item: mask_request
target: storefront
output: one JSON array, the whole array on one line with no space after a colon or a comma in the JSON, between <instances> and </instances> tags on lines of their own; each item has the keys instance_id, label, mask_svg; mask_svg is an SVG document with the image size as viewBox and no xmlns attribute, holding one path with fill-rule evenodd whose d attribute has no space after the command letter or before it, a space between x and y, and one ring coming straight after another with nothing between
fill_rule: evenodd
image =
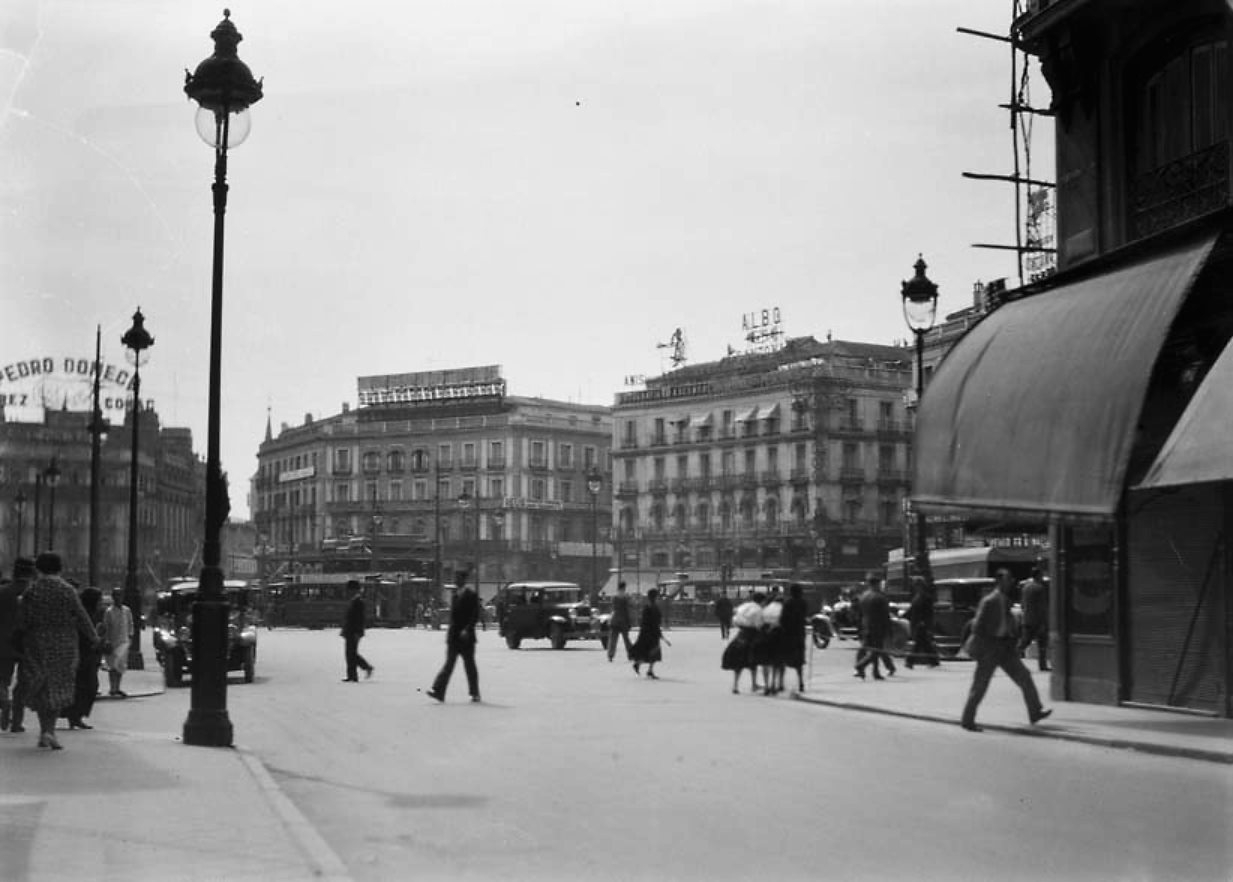
<instances>
[{"instance_id":1,"label":"storefront","mask_svg":"<svg viewBox=\"0 0 1233 882\"><path fill-rule=\"evenodd\" d=\"M1053 549L1051 612L1054 698L1103 703L1133 702L1233 716L1229 693L1230 646L1228 518L1230 469L1214 441L1222 429L1227 440L1232 401L1217 400L1233 382L1233 356L1220 356L1233 332L1233 311L1226 293L1233 287L1226 244L1216 233L1160 242L1158 250L1129 249L1009 301L970 330L944 359L923 395L918 413L913 501L925 512L1007 515L1048 528Z\"/></svg>"}]
</instances>

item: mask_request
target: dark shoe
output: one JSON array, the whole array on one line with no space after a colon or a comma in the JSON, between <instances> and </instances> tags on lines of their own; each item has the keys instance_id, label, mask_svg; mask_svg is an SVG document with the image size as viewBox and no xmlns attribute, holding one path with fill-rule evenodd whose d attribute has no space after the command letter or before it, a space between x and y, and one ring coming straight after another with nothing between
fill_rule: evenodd
<instances>
[{"instance_id":1,"label":"dark shoe","mask_svg":"<svg viewBox=\"0 0 1233 882\"><path fill-rule=\"evenodd\" d=\"M965 722L961 724L962 728L968 731L975 732L984 732L983 727L976 725L978 724Z\"/></svg>"},{"instance_id":2,"label":"dark shoe","mask_svg":"<svg viewBox=\"0 0 1233 882\"><path fill-rule=\"evenodd\" d=\"M121 690L117 690L112 694L118 698L124 699L128 697L127 693Z\"/></svg>"},{"instance_id":3,"label":"dark shoe","mask_svg":"<svg viewBox=\"0 0 1233 882\"><path fill-rule=\"evenodd\" d=\"M344 677L341 682L358 682L358 678Z\"/></svg>"},{"instance_id":4,"label":"dark shoe","mask_svg":"<svg viewBox=\"0 0 1233 882\"><path fill-rule=\"evenodd\" d=\"M659 679L656 674L652 671L648 670L647 677L650 679Z\"/></svg>"},{"instance_id":5,"label":"dark shoe","mask_svg":"<svg viewBox=\"0 0 1233 882\"><path fill-rule=\"evenodd\" d=\"M23 725L17 724L12 724L9 731L16 734L23 733L26 731Z\"/></svg>"},{"instance_id":6,"label":"dark shoe","mask_svg":"<svg viewBox=\"0 0 1233 882\"><path fill-rule=\"evenodd\" d=\"M472 695L470 699L472 703L481 703L481 699L480 695L476 694L477 695Z\"/></svg>"},{"instance_id":7,"label":"dark shoe","mask_svg":"<svg viewBox=\"0 0 1233 882\"><path fill-rule=\"evenodd\" d=\"M873 679L876 681L881 681L887 679L882 674L874 672Z\"/></svg>"},{"instance_id":8,"label":"dark shoe","mask_svg":"<svg viewBox=\"0 0 1233 882\"><path fill-rule=\"evenodd\" d=\"M1030 722L1034 724L1049 717L1053 711L1052 709L1045 709L1043 708L1030 716Z\"/></svg>"},{"instance_id":9,"label":"dark shoe","mask_svg":"<svg viewBox=\"0 0 1233 882\"><path fill-rule=\"evenodd\" d=\"M6 704L0 707L0 731L7 730L10 722L11 709L10 705Z\"/></svg>"},{"instance_id":10,"label":"dark shoe","mask_svg":"<svg viewBox=\"0 0 1233 882\"><path fill-rule=\"evenodd\" d=\"M444 694L438 692L435 690L431 689L427 692L427 696L439 702L444 702L445 698Z\"/></svg>"},{"instance_id":11,"label":"dark shoe","mask_svg":"<svg viewBox=\"0 0 1233 882\"><path fill-rule=\"evenodd\" d=\"M640 662L634 662L632 666L635 674L639 676L641 675L640 666Z\"/></svg>"},{"instance_id":12,"label":"dark shoe","mask_svg":"<svg viewBox=\"0 0 1233 882\"><path fill-rule=\"evenodd\" d=\"M94 727L90 724L86 723L82 720L69 720L69 729L76 729L89 730Z\"/></svg>"},{"instance_id":13,"label":"dark shoe","mask_svg":"<svg viewBox=\"0 0 1233 882\"><path fill-rule=\"evenodd\" d=\"M863 680L867 678L863 670L858 670L855 671L853 676L859 678Z\"/></svg>"},{"instance_id":14,"label":"dark shoe","mask_svg":"<svg viewBox=\"0 0 1233 882\"><path fill-rule=\"evenodd\" d=\"M896 674L896 669L890 667L887 671L886 677L892 677Z\"/></svg>"},{"instance_id":15,"label":"dark shoe","mask_svg":"<svg viewBox=\"0 0 1233 882\"><path fill-rule=\"evenodd\" d=\"M373 666L369 666L365 671L365 679L371 678L372 675L375 669Z\"/></svg>"}]
</instances>

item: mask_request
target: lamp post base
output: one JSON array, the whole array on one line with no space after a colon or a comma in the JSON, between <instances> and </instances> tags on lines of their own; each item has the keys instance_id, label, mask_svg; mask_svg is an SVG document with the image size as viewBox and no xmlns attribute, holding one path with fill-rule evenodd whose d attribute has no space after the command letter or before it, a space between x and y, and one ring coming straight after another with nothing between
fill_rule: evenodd
<instances>
[{"instance_id":1,"label":"lamp post base","mask_svg":"<svg viewBox=\"0 0 1233 882\"><path fill-rule=\"evenodd\" d=\"M233 728L229 719L226 702L228 634L228 603L224 600L200 600L193 604L192 640L193 648L191 695L192 703L183 728L183 740L185 744L201 746L230 747L233 743ZM203 572L203 583L207 580Z\"/></svg>"},{"instance_id":2,"label":"lamp post base","mask_svg":"<svg viewBox=\"0 0 1233 882\"><path fill-rule=\"evenodd\" d=\"M141 671L145 670L143 653L140 648L130 648L127 660L127 666L128 670Z\"/></svg>"}]
</instances>

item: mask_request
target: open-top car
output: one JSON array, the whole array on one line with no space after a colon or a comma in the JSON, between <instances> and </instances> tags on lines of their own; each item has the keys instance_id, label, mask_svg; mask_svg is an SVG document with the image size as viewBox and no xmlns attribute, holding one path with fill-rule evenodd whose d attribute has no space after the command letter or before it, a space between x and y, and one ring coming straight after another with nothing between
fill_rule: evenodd
<instances>
[{"instance_id":1,"label":"open-top car","mask_svg":"<svg viewBox=\"0 0 1233 882\"><path fill-rule=\"evenodd\" d=\"M192 606L199 598L199 585L196 579L176 582L169 589L158 594L156 602L156 625L153 632L152 641L157 660L163 669L164 681L169 688L182 685L185 675L190 673L193 655L192 634ZM244 681L250 683L254 681L257 650L257 626L258 612L254 607L254 592L245 581L227 580L224 584L224 594L229 605L227 671L243 671Z\"/></svg>"},{"instance_id":2,"label":"open-top car","mask_svg":"<svg viewBox=\"0 0 1233 882\"><path fill-rule=\"evenodd\" d=\"M499 591L495 606L500 612L500 633L510 649L518 649L524 639L550 639L553 649L564 649L568 641L595 639L599 636L593 621L592 610L579 585L567 582L532 581L510 583Z\"/></svg>"}]
</instances>

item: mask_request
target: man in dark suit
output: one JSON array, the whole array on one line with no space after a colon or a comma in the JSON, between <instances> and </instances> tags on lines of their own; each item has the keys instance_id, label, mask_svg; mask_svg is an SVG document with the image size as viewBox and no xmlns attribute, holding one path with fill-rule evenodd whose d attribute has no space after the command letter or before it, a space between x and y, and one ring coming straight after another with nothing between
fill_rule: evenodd
<instances>
[{"instance_id":1,"label":"man in dark suit","mask_svg":"<svg viewBox=\"0 0 1233 882\"><path fill-rule=\"evenodd\" d=\"M618 634L623 641L627 657L631 650L631 644L629 633L632 623L632 618L630 598L627 593L627 587L625 581L619 581L617 593L613 599L612 608L609 623L609 629L607 649L607 655L609 662L613 660L618 643Z\"/></svg>"},{"instance_id":2,"label":"man in dark suit","mask_svg":"<svg viewBox=\"0 0 1233 882\"><path fill-rule=\"evenodd\" d=\"M34 562L28 558L20 557L14 563L12 580L0 585L0 731L11 729L15 733L23 732L24 706L15 684L10 697L10 685L19 668L21 654L16 635L20 598L35 575Z\"/></svg>"},{"instance_id":3,"label":"man in dark suit","mask_svg":"<svg viewBox=\"0 0 1233 882\"><path fill-rule=\"evenodd\" d=\"M1036 642L1039 671L1050 671L1048 660L1048 591L1039 568L1032 568L1031 577L1020 583L1022 614L1022 632L1018 646L1020 657L1032 642Z\"/></svg>"},{"instance_id":4,"label":"man in dark suit","mask_svg":"<svg viewBox=\"0 0 1233 882\"><path fill-rule=\"evenodd\" d=\"M973 622L967 648L976 665L967 701L962 714L961 725L966 730L978 732L982 730L975 722L977 709L986 692L993 673L1000 666L1022 691L1030 722L1034 724L1050 715L1052 710L1044 709L1031 675L1020 658L1017 646L1018 627L1011 612L1011 594L1016 584L1008 569L998 569L996 587L981 599Z\"/></svg>"},{"instance_id":5,"label":"man in dark suit","mask_svg":"<svg viewBox=\"0 0 1233 882\"><path fill-rule=\"evenodd\" d=\"M859 599L862 644L857 656L854 675L864 680L866 667L872 662L874 680L884 679L879 670L879 661L886 665L888 676L893 676L896 670L893 660L884 648L891 631L891 620L889 600L881 590L882 576L872 572L867 578L868 587Z\"/></svg>"},{"instance_id":6,"label":"man in dark suit","mask_svg":"<svg viewBox=\"0 0 1233 882\"><path fill-rule=\"evenodd\" d=\"M467 571L459 570L455 574L456 590L451 605L449 624L446 637L447 654L445 662L438 673L427 695L440 702L444 701L447 688L457 659L462 658L472 702L480 702L479 679L475 661L476 633L480 607L477 592L467 584Z\"/></svg>"},{"instance_id":7,"label":"man in dark suit","mask_svg":"<svg viewBox=\"0 0 1233 882\"><path fill-rule=\"evenodd\" d=\"M372 675L374 668L358 651L359 642L364 635L366 614L361 583L355 579L347 582L347 589L352 595L348 604L341 632L345 642L346 675L343 682L358 682L358 669L363 668L366 678Z\"/></svg>"},{"instance_id":8,"label":"man in dark suit","mask_svg":"<svg viewBox=\"0 0 1233 882\"><path fill-rule=\"evenodd\" d=\"M734 613L733 603L726 593L726 589L721 589L721 594L715 601L714 609L716 617L719 623L721 639L727 641Z\"/></svg>"}]
</instances>

